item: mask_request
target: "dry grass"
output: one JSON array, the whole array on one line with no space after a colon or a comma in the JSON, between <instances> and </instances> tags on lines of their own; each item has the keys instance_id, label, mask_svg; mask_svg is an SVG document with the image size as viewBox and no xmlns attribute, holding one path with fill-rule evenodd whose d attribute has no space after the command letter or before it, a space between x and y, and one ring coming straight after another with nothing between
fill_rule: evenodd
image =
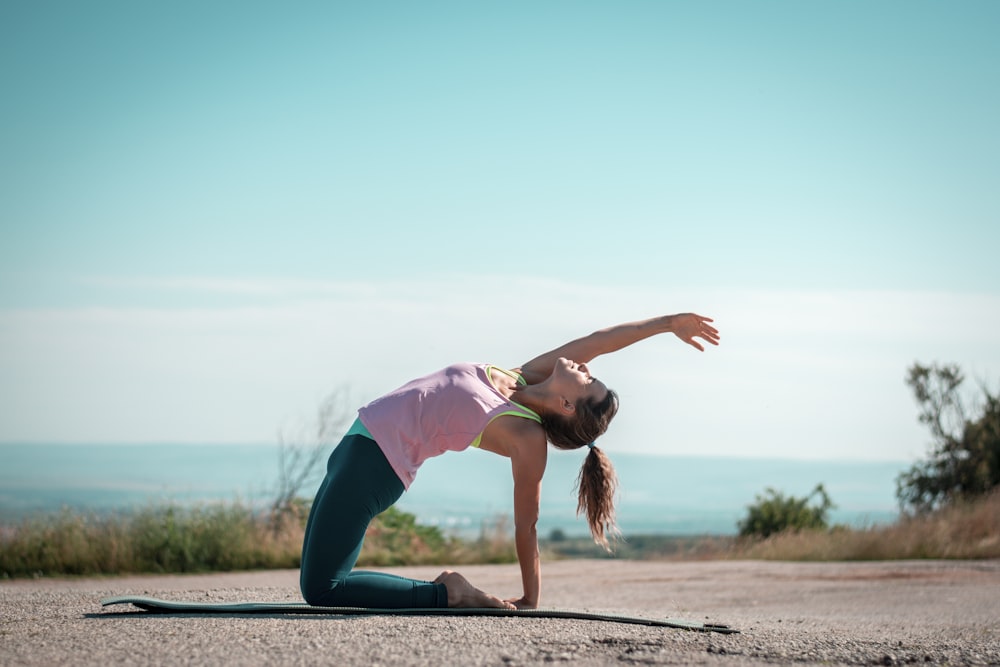
<instances>
[{"instance_id":1,"label":"dry grass","mask_svg":"<svg viewBox=\"0 0 1000 667\"><path fill-rule=\"evenodd\" d=\"M294 516L278 523L237 503L193 508L152 507L130 515L91 515L67 511L0 527L0 576L82 575L151 572L186 572L299 567L305 516ZM1000 558L1000 490L975 501L952 505L930 515L904 518L892 525L861 529L835 528L831 530L784 532L762 540L710 537L635 536L624 541L613 558L695 560L731 558L802 561L871 560L938 558L951 559ZM413 516L393 509L377 518L370 528L358 565L451 564L514 562L516 557L508 519L501 517L484 526L478 539L468 540L445 536L436 528L417 525ZM547 558L610 556L585 539L543 543Z\"/></svg>"},{"instance_id":2,"label":"dry grass","mask_svg":"<svg viewBox=\"0 0 1000 667\"><path fill-rule=\"evenodd\" d=\"M891 525L856 529L838 527L828 530L789 530L764 538L740 538L733 536L680 536L646 535L629 536L618 545L613 554L608 554L586 538L566 538L542 541L543 552L549 558L615 558L649 560L700 560L745 559L803 561L842 561L920 559L975 559L1000 558L1000 489L992 494L969 502L953 505L926 516L906 517Z\"/></svg>"},{"instance_id":3,"label":"dry grass","mask_svg":"<svg viewBox=\"0 0 1000 667\"><path fill-rule=\"evenodd\" d=\"M250 509L239 504L220 504L186 509L178 506L150 507L128 515L102 515L64 510L58 514L31 517L16 524L4 526L0 539L0 573L9 577L62 574L83 575L146 572L188 572L290 567L298 566L302 529L292 521L277 525L255 515Z\"/></svg>"},{"instance_id":4,"label":"dry grass","mask_svg":"<svg viewBox=\"0 0 1000 667\"><path fill-rule=\"evenodd\" d=\"M902 518L896 524L859 529L834 528L828 531L804 531L780 533L763 540L736 542L728 556L735 558L808 561L922 559L971 559L1000 558L1000 489L977 500L953 504L929 515Z\"/></svg>"},{"instance_id":5,"label":"dry grass","mask_svg":"<svg viewBox=\"0 0 1000 667\"><path fill-rule=\"evenodd\" d=\"M126 515L99 515L65 510L58 514L32 517L15 524L0 526L0 577L116 574L150 572L167 573L292 568L300 566L305 514L289 514L278 520L256 512L244 505L236 503L196 507L154 506ZM464 540L444 536L437 528L417 525L414 516L392 508L371 523L358 565L458 564L476 562L511 562L517 559L506 523L500 520L493 525L485 526L478 540Z\"/></svg>"}]
</instances>

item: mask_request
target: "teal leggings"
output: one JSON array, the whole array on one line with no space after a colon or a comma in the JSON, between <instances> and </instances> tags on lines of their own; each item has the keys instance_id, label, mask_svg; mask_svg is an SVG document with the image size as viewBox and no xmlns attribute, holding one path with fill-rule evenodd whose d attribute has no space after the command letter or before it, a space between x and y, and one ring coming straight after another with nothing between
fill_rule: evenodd
<instances>
[{"instance_id":1,"label":"teal leggings","mask_svg":"<svg viewBox=\"0 0 1000 667\"><path fill-rule=\"evenodd\" d=\"M305 532L300 575L300 588L306 603L316 606L343 606L381 608L412 608L447 607L447 593L444 585L410 579L378 572L352 571L361 551L366 530L372 519L395 503L403 493L404 487L374 440L357 434L345 436L329 458L326 476L313 502Z\"/></svg>"}]
</instances>

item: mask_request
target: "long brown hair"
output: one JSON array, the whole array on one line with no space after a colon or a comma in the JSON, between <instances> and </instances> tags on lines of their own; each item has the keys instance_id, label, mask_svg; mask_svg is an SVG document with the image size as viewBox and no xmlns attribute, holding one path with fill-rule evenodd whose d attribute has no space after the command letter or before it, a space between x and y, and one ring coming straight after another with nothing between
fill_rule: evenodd
<instances>
[{"instance_id":1,"label":"long brown hair","mask_svg":"<svg viewBox=\"0 0 1000 667\"><path fill-rule=\"evenodd\" d=\"M608 388L606 397L600 401L585 399L579 399L573 417L542 415L542 424L548 439L555 447L568 450L591 446L577 478L578 507L577 513L586 515L589 527L595 542L610 551L609 536L614 537L619 533L615 523L615 511L614 504L618 481L610 460L602 450L592 445L597 438L605 432L618 409L618 395Z\"/></svg>"}]
</instances>

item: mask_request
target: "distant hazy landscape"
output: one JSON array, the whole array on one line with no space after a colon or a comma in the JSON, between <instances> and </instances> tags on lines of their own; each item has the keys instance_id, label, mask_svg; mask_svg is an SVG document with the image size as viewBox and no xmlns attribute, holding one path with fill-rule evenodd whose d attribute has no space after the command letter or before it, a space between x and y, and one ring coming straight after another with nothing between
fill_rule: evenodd
<instances>
[{"instance_id":1,"label":"distant hazy landscape","mask_svg":"<svg viewBox=\"0 0 1000 667\"><path fill-rule=\"evenodd\" d=\"M40 511L49 512L65 507L88 511L122 510L166 502L189 503L238 500L252 506L269 500L277 480L277 447L265 445L133 445L0 445L0 518L11 519ZM907 465L902 462L816 461L665 457L610 452L620 478L619 522L625 534L694 535L727 535L736 533L736 523L756 496L769 486L794 495L804 495L819 482L825 485L837 506L831 513L832 522L859 526L889 522L896 518L895 478ZM398 507L414 514L423 523L467 536L478 534L483 523L511 514L512 486L508 461L484 452L472 451L438 457L425 465ZM575 516L574 482L582 458L573 453L552 452L543 489L540 535L556 531L578 536L586 535L585 523ZM310 497L314 486L302 494Z\"/></svg>"}]
</instances>

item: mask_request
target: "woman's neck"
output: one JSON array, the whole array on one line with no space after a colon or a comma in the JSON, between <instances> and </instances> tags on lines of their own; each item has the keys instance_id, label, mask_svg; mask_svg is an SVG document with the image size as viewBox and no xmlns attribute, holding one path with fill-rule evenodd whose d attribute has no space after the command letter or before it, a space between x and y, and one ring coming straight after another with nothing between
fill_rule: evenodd
<instances>
[{"instance_id":1,"label":"woman's neck","mask_svg":"<svg viewBox=\"0 0 1000 667\"><path fill-rule=\"evenodd\" d=\"M527 386L520 386L515 389L510 398L514 401L540 414L549 411L549 394L539 385L529 385Z\"/></svg>"}]
</instances>

